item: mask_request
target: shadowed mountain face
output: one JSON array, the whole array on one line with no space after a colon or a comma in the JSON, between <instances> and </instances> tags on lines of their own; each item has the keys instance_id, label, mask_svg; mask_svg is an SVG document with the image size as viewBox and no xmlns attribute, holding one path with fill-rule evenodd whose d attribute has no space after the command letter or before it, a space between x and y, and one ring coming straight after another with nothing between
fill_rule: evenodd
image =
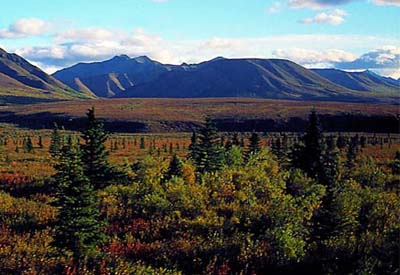
<instances>
[{"instance_id":1,"label":"shadowed mountain face","mask_svg":"<svg viewBox=\"0 0 400 275\"><path fill-rule=\"evenodd\" d=\"M100 97L117 97L121 98L138 97L177 98L226 97L244 97L307 100L322 100L371 102L376 101L392 101L397 94L396 86L392 81L397 81L384 78L369 72L365 73L349 73L336 70L310 70L288 60L274 59L226 59L221 57L197 64L165 65L145 57L129 58L128 56L122 55L103 62L80 64L56 72L54 76L74 89L89 94L94 94ZM374 93L365 93L365 91L383 92L378 95Z\"/></svg>"},{"instance_id":2,"label":"shadowed mountain face","mask_svg":"<svg viewBox=\"0 0 400 275\"><path fill-rule=\"evenodd\" d=\"M383 77L369 71L357 72L347 72L335 69L312 69L312 71L329 80L346 88L358 91L370 92L385 93L385 92L394 93L399 91L399 82L391 78Z\"/></svg>"},{"instance_id":3,"label":"shadowed mountain face","mask_svg":"<svg viewBox=\"0 0 400 275\"><path fill-rule=\"evenodd\" d=\"M335 84L315 73L299 65L287 60L273 59L223 59L219 58L195 65L180 68L161 75L154 81L131 87L124 93L122 97L168 97L189 98L212 97L246 97L269 98L304 100L355 100L359 96L350 90Z\"/></svg>"},{"instance_id":4,"label":"shadowed mountain face","mask_svg":"<svg viewBox=\"0 0 400 275\"><path fill-rule=\"evenodd\" d=\"M1 49L0 54L0 72L5 75L21 83L26 86L34 88L46 90L55 89L67 89L67 86L58 80L51 76L47 74L21 57L15 54L10 54Z\"/></svg>"},{"instance_id":5,"label":"shadowed mountain face","mask_svg":"<svg viewBox=\"0 0 400 275\"><path fill-rule=\"evenodd\" d=\"M153 80L163 73L171 70L174 66L168 65L164 65L158 62L152 60L145 56L130 59L127 55L122 55L103 62L89 63L80 63L74 66L56 72L53 76L74 89L82 92L95 94L100 97L110 97L123 95L127 88Z\"/></svg>"},{"instance_id":6,"label":"shadowed mountain face","mask_svg":"<svg viewBox=\"0 0 400 275\"><path fill-rule=\"evenodd\" d=\"M0 49L0 103L3 103L5 97L20 97L26 99L28 103L30 98L49 100L64 99L83 98L87 98L87 97L74 91L62 82L47 74L18 55L8 53L2 49Z\"/></svg>"}]
</instances>

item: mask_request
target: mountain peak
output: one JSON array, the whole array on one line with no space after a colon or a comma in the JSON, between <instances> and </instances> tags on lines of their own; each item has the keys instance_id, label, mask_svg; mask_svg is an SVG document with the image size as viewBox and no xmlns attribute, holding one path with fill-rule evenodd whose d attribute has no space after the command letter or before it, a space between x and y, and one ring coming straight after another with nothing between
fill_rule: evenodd
<instances>
[{"instance_id":1,"label":"mountain peak","mask_svg":"<svg viewBox=\"0 0 400 275\"><path fill-rule=\"evenodd\" d=\"M114 56L111 60L115 60L119 61L130 60L130 57L126 55L122 54L123 55L118 55Z\"/></svg>"},{"instance_id":2,"label":"mountain peak","mask_svg":"<svg viewBox=\"0 0 400 275\"><path fill-rule=\"evenodd\" d=\"M139 56L133 59L139 63L145 63L152 62L152 60L147 56Z\"/></svg>"},{"instance_id":3,"label":"mountain peak","mask_svg":"<svg viewBox=\"0 0 400 275\"><path fill-rule=\"evenodd\" d=\"M208 62L212 62L227 59L221 56L217 56L219 57L216 57L208 61Z\"/></svg>"}]
</instances>

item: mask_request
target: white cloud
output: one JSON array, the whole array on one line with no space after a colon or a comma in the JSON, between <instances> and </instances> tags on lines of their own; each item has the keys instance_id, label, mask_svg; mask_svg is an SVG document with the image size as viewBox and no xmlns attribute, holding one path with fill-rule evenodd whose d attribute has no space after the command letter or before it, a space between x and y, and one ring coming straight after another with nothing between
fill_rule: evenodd
<instances>
[{"instance_id":1,"label":"white cloud","mask_svg":"<svg viewBox=\"0 0 400 275\"><path fill-rule=\"evenodd\" d=\"M287 3L286 1L288 7L297 9L306 8L316 10L331 8L336 6L348 4L348 3L353 2L360 1L358 0L287 0ZM367 0L370 2L377 5L400 6L400 0ZM366 0L364 1L367 2Z\"/></svg>"},{"instance_id":2,"label":"white cloud","mask_svg":"<svg viewBox=\"0 0 400 275\"><path fill-rule=\"evenodd\" d=\"M117 31L108 30L103 28L93 27L89 27L87 28L75 29L71 29L66 31L59 34L55 37L55 41L61 42L64 41L96 41L107 40L111 39L116 36Z\"/></svg>"},{"instance_id":3,"label":"white cloud","mask_svg":"<svg viewBox=\"0 0 400 275\"><path fill-rule=\"evenodd\" d=\"M377 5L389 6L391 5L396 6L400 6L400 0L373 0L371 1Z\"/></svg>"},{"instance_id":4,"label":"white cloud","mask_svg":"<svg viewBox=\"0 0 400 275\"><path fill-rule=\"evenodd\" d=\"M318 67L331 67L333 63L340 62L347 62L355 60L357 56L352 53L341 50L335 49L330 49L322 51L312 50L308 49L294 48L289 49L278 49L273 52L273 56L278 58L288 59L304 66L313 68Z\"/></svg>"},{"instance_id":5,"label":"white cloud","mask_svg":"<svg viewBox=\"0 0 400 275\"><path fill-rule=\"evenodd\" d=\"M153 59L164 63L179 64L184 62L189 63L195 63L221 56L232 58L254 57L259 58L268 58L272 57L287 58L304 65L321 66L335 62L349 62L357 58L351 51L365 51L366 46L373 48L378 48L382 45L400 45L400 38L391 38L368 36L346 35L323 35L319 34L301 35L282 35L257 38L232 38L216 37L204 40L181 40L177 41L167 40L156 34L149 33L140 28L127 32L96 28L72 29L58 34L57 38L53 40L53 45L17 48L16 52L29 60L37 63L47 71L51 72L56 68L70 66L79 62L89 62L105 60L116 55L125 54L132 56L146 55ZM381 54L381 59L389 57ZM291 45L297 45L294 50Z\"/></svg>"},{"instance_id":6,"label":"white cloud","mask_svg":"<svg viewBox=\"0 0 400 275\"><path fill-rule=\"evenodd\" d=\"M351 70L365 70L367 69L372 70L382 75L398 78L400 77L400 46L384 46L363 54L353 61L347 62L344 61L335 63L335 66L340 69Z\"/></svg>"},{"instance_id":7,"label":"white cloud","mask_svg":"<svg viewBox=\"0 0 400 275\"><path fill-rule=\"evenodd\" d=\"M326 12L319 13L314 17L301 20L299 22L303 24L314 24L312 23L322 24L339 25L343 23L345 21L345 17L348 15L346 11L340 9L336 9L332 11L325 13Z\"/></svg>"},{"instance_id":8,"label":"white cloud","mask_svg":"<svg viewBox=\"0 0 400 275\"><path fill-rule=\"evenodd\" d=\"M21 18L16 21L7 28L5 29L0 29L0 38L5 38L9 39L16 38L22 38L30 36L37 36L42 35L48 32L51 28L51 23L49 23L37 18Z\"/></svg>"},{"instance_id":9,"label":"white cloud","mask_svg":"<svg viewBox=\"0 0 400 275\"><path fill-rule=\"evenodd\" d=\"M342 62L337 64L338 67L345 69L400 69L400 46L386 46L385 47L381 47L366 53L361 56L355 60L351 62Z\"/></svg>"},{"instance_id":10,"label":"white cloud","mask_svg":"<svg viewBox=\"0 0 400 275\"><path fill-rule=\"evenodd\" d=\"M319 10L320 9L324 9L340 5L346 4L352 1L353 0L288 0L288 2L287 3L289 7L294 8L307 8Z\"/></svg>"}]
</instances>

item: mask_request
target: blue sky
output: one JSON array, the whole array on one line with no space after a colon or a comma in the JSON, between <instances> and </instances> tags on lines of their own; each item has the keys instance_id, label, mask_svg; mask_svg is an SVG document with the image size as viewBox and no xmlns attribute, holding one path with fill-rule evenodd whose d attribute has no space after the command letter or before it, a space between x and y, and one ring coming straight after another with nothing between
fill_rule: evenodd
<instances>
[{"instance_id":1,"label":"blue sky","mask_svg":"<svg viewBox=\"0 0 400 275\"><path fill-rule=\"evenodd\" d=\"M334 67L354 70L371 69L385 75L399 77L400 43L400 0L285 0L279 1L257 0L101 0L94 1L69 0L18 0L2 3L0 22L0 46L9 51L16 52L49 72L80 62L103 60L119 54L126 54L130 56L147 55L154 59L168 63L197 62L219 56L236 58L241 57L284 58L290 59L308 67Z\"/></svg>"}]
</instances>

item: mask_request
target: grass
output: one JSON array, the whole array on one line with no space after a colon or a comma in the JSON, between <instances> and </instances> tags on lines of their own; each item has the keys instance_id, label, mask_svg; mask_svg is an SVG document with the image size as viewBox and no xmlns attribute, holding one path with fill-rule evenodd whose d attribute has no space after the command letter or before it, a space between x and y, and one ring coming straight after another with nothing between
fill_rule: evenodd
<instances>
[{"instance_id":1,"label":"grass","mask_svg":"<svg viewBox=\"0 0 400 275\"><path fill-rule=\"evenodd\" d=\"M18 128L10 124L0 124L0 137L3 143L6 140L8 144L0 146L0 156L3 164L0 168L0 183L22 184L26 181L30 182L33 179L38 179L53 175L56 172L52 166L51 157L49 151L51 132L50 130L34 130ZM111 134L106 144L110 152L110 160L113 165L122 165L127 162L131 163L148 153L152 144L155 148L153 154L168 158L171 156L170 147L172 147L172 151L183 157L187 156L191 134L187 133L161 133L139 134L124 134ZM362 155L370 156L382 163L386 163L394 157L396 151L400 149L400 134L394 135L390 135L391 143L386 143L374 145L369 144L362 152ZM32 153L23 152L23 139L30 136L36 150ZM279 136L281 133L269 133L268 136L262 136L262 142L263 146L268 146L272 136ZM358 133L371 138L384 139L388 139L388 134L372 134ZM73 135L78 139L79 135L77 132L65 131L62 133ZM145 141L145 149L140 149L140 140L143 137ZM250 135L248 132L240 135L247 142ZM39 136L42 138L43 148L38 147ZM118 146L118 150L111 150L114 146L116 142ZM355 133L348 133L344 135L350 136L355 135ZM228 138L229 134L225 133L220 133ZM16 147L20 148L16 153Z\"/></svg>"},{"instance_id":2,"label":"grass","mask_svg":"<svg viewBox=\"0 0 400 275\"><path fill-rule=\"evenodd\" d=\"M33 116L45 113L47 117L83 118L87 109L94 106L98 117L109 121L142 122L149 126L150 131L157 132L169 131L171 124L184 123L201 124L207 114L215 119L248 120L255 119L269 119L286 121L293 117L306 118L312 108L316 108L320 115L361 115L369 117L377 116L396 117L400 114L399 107L395 105L333 102L310 102L266 99L232 98L208 98L206 99L105 99L70 101L49 103L21 106L11 106L2 110L13 114L20 119L27 116Z\"/></svg>"}]
</instances>

